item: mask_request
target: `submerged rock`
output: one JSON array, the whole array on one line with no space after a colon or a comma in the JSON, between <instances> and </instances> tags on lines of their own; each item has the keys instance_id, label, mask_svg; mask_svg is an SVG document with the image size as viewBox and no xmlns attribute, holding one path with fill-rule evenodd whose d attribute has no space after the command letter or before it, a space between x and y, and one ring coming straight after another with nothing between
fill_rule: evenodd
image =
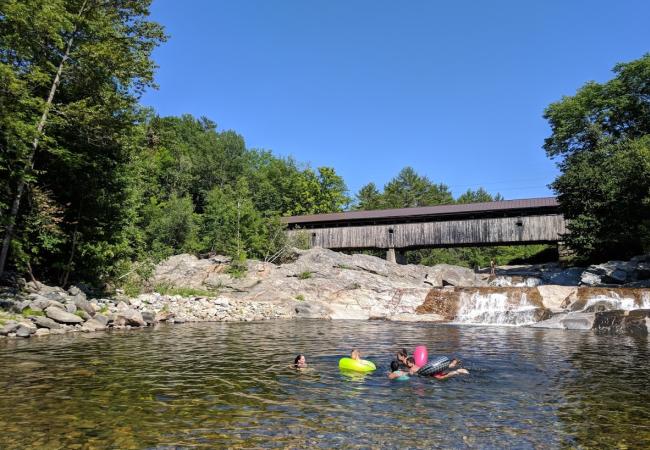
<instances>
[{"instance_id":1,"label":"submerged rock","mask_svg":"<svg viewBox=\"0 0 650 450\"><path fill-rule=\"evenodd\" d=\"M630 311L615 310L599 312L595 314L596 318L594 325L594 330L600 334L621 334L630 335L647 336L650 325L650 309L638 309Z\"/></svg>"},{"instance_id":2,"label":"submerged rock","mask_svg":"<svg viewBox=\"0 0 650 450\"><path fill-rule=\"evenodd\" d=\"M595 318L595 313L590 313L570 312L555 315L550 318L531 325L530 326L534 328L547 328L556 329L579 330L592 330Z\"/></svg>"}]
</instances>

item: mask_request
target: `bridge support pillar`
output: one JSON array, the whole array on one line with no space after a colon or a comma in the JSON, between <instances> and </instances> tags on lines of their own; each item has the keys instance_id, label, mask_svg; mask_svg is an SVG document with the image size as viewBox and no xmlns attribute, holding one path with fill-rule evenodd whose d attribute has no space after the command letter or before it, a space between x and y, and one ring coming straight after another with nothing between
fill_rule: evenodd
<instances>
[{"instance_id":1,"label":"bridge support pillar","mask_svg":"<svg viewBox=\"0 0 650 450\"><path fill-rule=\"evenodd\" d=\"M571 248L567 246L565 242L561 241L557 242L557 247L559 259L560 262L567 262L572 259L575 255L575 251L574 253Z\"/></svg>"},{"instance_id":2,"label":"bridge support pillar","mask_svg":"<svg viewBox=\"0 0 650 450\"><path fill-rule=\"evenodd\" d=\"M404 251L397 249L391 247L387 249L386 254L386 259L387 261L399 264L406 264L406 256Z\"/></svg>"}]
</instances>

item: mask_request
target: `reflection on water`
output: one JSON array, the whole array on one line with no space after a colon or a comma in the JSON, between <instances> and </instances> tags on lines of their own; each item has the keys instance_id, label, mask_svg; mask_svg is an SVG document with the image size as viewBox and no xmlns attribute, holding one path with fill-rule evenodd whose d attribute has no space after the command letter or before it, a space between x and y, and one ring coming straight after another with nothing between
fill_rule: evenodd
<instances>
[{"instance_id":1,"label":"reflection on water","mask_svg":"<svg viewBox=\"0 0 650 450\"><path fill-rule=\"evenodd\" d=\"M325 321L278 322L187 324L142 331L89 334L0 342L0 448L44 448L259 447L367 446L380 447L514 447L521 448L574 447L650 447L650 349L647 340L595 335L591 333L518 328L464 327L406 323ZM390 381L384 376L394 349L426 343L432 356L440 354L459 356L472 375L448 380L412 379L407 382ZM340 373L336 363L355 346L379 366L376 373L351 377ZM287 368L297 353L304 353L313 371L297 373Z\"/></svg>"}]
</instances>

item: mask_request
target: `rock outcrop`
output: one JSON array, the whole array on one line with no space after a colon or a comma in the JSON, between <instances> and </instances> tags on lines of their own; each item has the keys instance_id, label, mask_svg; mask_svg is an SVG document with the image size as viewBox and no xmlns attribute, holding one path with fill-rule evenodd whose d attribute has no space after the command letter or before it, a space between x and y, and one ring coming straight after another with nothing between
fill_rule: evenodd
<instances>
[{"instance_id":1,"label":"rock outcrop","mask_svg":"<svg viewBox=\"0 0 650 450\"><path fill-rule=\"evenodd\" d=\"M176 255L158 265L150 282L153 292L133 298L87 298L87 290L72 286L68 291L34 282L24 284L24 292L14 291L9 298L0 292L0 307L15 314L0 327L0 336L37 336L75 331L89 332L125 328L139 328L162 323L177 323L197 321L245 321L294 318L309 319L328 319L448 321L472 323L527 324L538 322L535 326L568 329L593 329L599 332L626 332L647 329L647 316L635 311L650 309L650 290L624 287L634 283L642 283L650 274L649 259L640 257L628 262L612 262L587 268L563 268L555 264L498 268L497 277L450 265L424 266L395 264L369 255L348 255L320 248L295 252L289 262L279 265L254 261L248 262L243 273L231 274L230 259L223 257L200 259L191 255ZM165 292L197 292L185 297L155 293L158 286ZM612 284L616 280L617 286L575 286L580 283Z\"/></svg>"}]
</instances>

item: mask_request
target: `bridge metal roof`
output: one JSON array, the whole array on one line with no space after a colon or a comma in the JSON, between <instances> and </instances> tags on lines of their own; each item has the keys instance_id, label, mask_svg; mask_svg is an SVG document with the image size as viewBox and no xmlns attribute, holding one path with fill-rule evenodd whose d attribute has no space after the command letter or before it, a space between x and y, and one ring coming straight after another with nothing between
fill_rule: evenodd
<instances>
[{"instance_id":1,"label":"bridge metal roof","mask_svg":"<svg viewBox=\"0 0 650 450\"><path fill-rule=\"evenodd\" d=\"M559 205L555 197L538 198L510 200L462 204L452 204L423 207L361 211L295 216L282 218L282 221L290 226L311 225L323 223L342 223L364 221L381 221L419 219L428 217L466 215L485 213L502 213L539 209L556 209Z\"/></svg>"}]
</instances>

